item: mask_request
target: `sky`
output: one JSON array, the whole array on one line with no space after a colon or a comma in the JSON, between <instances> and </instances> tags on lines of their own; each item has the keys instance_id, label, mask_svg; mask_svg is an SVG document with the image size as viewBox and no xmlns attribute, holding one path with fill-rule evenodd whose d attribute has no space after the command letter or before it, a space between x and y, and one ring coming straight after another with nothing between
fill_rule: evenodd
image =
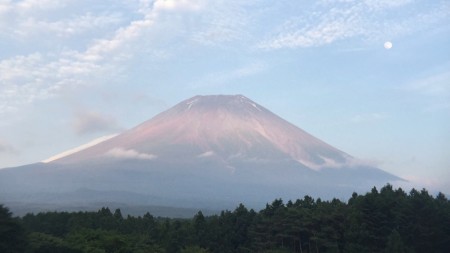
<instances>
[{"instance_id":1,"label":"sky","mask_svg":"<svg viewBox=\"0 0 450 253\"><path fill-rule=\"evenodd\" d=\"M275 1L253 0L162 0L94 1L72 0L0 0L0 168L16 166L42 161L54 155L97 139L129 129L182 101L196 95L223 94L242 94L327 143L351 155L410 181L418 188L424 187L432 191L450 192L450 2L446 0L281 0ZM392 42L392 48L384 48L385 42Z\"/></svg>"}]
</instances>

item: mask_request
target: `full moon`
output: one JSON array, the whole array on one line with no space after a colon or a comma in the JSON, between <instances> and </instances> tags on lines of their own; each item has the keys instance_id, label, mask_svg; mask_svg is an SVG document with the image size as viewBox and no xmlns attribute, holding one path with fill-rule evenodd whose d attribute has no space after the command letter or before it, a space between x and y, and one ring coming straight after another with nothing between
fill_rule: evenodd
<instances>
[{"instance_id":1,"label":"full moon","mask_svg":"<svg viewBox=\"0 0 450 253\"><path fill-rule=\"evenodd\" d=\"M384 48L387 49L391 49L393 46L392 42L388 41L387 40L384 44Z\"/></svg>"}]
</instances>

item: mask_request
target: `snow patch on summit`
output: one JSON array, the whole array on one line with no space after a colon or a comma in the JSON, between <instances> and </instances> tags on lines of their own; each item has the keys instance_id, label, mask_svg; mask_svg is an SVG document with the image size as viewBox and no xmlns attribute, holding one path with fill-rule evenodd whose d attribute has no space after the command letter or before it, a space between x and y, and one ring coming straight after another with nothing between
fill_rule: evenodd
<instances>
[{"instance_id":1,"label":"snow patch on summit","mask_svg":"<svg viewBox=\"0 0 450 253\"><path fill-rule=\"evenodd\" d=\"M248 103L259 111L262 111L255 103L249 102Z\"/></svg>"},{"instance_id":2,"label":"snow patch on summit","mask_svg":"<svg viewBox=\"0 0 450 253\"><path fill-rule=\"evenodd\" d=\"M188 110L191 109L192 106L197 102L198 102L199 99L197 98L198 99L194 99L190 101L189 100L186 104L188 105Z\"/></svg>"}]
</instances>

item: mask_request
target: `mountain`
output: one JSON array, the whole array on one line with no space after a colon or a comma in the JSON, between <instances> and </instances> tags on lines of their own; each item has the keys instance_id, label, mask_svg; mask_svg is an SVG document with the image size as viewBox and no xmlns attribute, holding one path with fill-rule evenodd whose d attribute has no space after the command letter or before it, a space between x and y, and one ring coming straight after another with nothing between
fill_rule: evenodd
<instances>
[{"instance_id":1,"label":"mountain","mask_svg":"<svg viewBox=\"0 0 450 253\"><path fill-rule=\"evenodd\" d=\"M376 168L363 165L356 159L316 138L242 95L218 95L214 96L196 96L181 102L170 109L131 129L97 144L48 162L0 170L0 201L17 205L45 203L60 206L79 204L90 205L107 202L141 206L146 205L182 208L200 208L215 209L232 208L240 202L256 208L275 198L296 199L306 194L321 198L343 197L355 191L365 190L374 185L382 185L400 178Z\"/></svg>"},{"instance_id":2,"label":"mountain","mask_svg":"<svg viewBox=\"0 0 450 253\"><path fill-rule=\"evenodd\" d=\"M235 96L197 96L182 102L171 109L136 127L118 136L93 147L63 158L56 162L61 163L73 163L107 156L119 158L132 157L150 160L154 158L171 162L175 156L189 160L193 158L203 158L207 156L212 156L225 163L229 163L232 159L292 159L307 167L314 169L330 166L342 165L353 159L350 156L330 146L277 116L244 96L239 95Z\"/></svg>"}]
</instances>

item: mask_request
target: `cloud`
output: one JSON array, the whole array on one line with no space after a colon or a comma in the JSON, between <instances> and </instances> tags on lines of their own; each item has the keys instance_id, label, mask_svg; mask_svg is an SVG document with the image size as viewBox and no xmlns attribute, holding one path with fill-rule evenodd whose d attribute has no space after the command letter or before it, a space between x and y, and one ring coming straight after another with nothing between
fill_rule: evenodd
<instances>
[{"instance_id":1,"label":"cloud","mask_svg":"<svg viewBox=\"0 0 450 253\"><path fill-rule=\"evenodd\" d=\"M105 66L100 66L94 63L78 61L67 58L51 59L51 57L38 53L34 53L26 56L16 56L10 59L0 61L0 81L1 85L0 94L0 114L11 111L20 106L31 103L37 100L47 99L57 94L64 89L69 89L89 84L96 79L91 76L94 71L101 73L107 70ZM91 77L91 82L87 81Z\"/></svg>"},{"instance_id":2,"label":"cloud","mask_svg":"<svg viewBox=\"0 0 450 253\"><path fill-rule=\"evenodd\" d=\"M68 37L89 31L98 30L113 25L117 25L123 20L118 14L110 14L94 15L91 13L85 13L87 14L68 19L53 21L36 20L32 17L24 20L20 25L19 29L16 30L15 34L23 36L27 36L48 34L52 34L58 37Z\"/></svg>"},{"instance_id":3,"label":"cloud","mask_svg":"<svg viewBox=\"0 0 450 253\"><path fill-rule=\"evenodd\" d=\"M19 34L24 34L26 33L22 25L34 17L43 16L47 16L49 12L55 11L58 9L65 7L68 3L68 1L48 0L24 0L22 1L6 1L0 2L0 35L13 36Z\"/></svg>"},{"instance_id":4,"label":"cloud","mask_svg":"<svg viewBox=\"0 0 450 253\"><path fill-rule=\"evenodd\" d=\"M439 179L428 177L413 175L401 175L400 177L406 180L407 181L401 181L393 182L395 186L404 188L405 189L413 189L411 188L420 189L424 189L424 188L432 192L449 190L448 185L441 180Z\"/></svg>"},{"instance_id":5,"label":"cloud","mask_svg":"<svg viewBox=\"0 0 450 253\"><path fill-rule=\"evenodd\" d=\"M167 10L171 11L176 10L186 10L190 11L194 10L198 10L203 7L202 6L204 1L198 0L156 0L153 5L153 9L158 13L158 12Z\"/></svg>"},{"instance_id":6,"label":"cloud","mask_svg":"<svg viewBox=\"0 0 450 253\"><path fill-rule=\"evenodd\" d=\"M5 141L1 139L0 140L0 154L5 153L12 154L17 152L17 151L12 145Z\"/></svg>"},{"instance_id":7,"label":"cloud","mask_svg":"<svg viewBox=\"0 0 450 253\"><path fill-rule=\"evenodd\" d=\"M370 39L405 32L408 25L415 27L427 27L448 15L449 4L440 3L433 9L419 16L414 10L410 19L399 20L386 14L386 21L378 22L386 9L391 15L397 10L411 5L409 0L392 1L320 1L291 16L278 15L278 11L282 10L282 4L276 4L274 8L262 1L246 1L166 0L145 0L122 3L114 1L108 2L108 11L99 13L96 5L92 6L78 1L25 0L25 1L3 1L0 5L0 39L8 46L12 45L20 47L24 45L30 48L19 48L23 55L13 55L14 52L4 52L0 61L0 114L11 112L25 105L54 97L75 89L79 91L87 87L104 85L123 77L122 72L138 61L149 62L157 58L158 62L172 60L182 51L187 52L190 44L216 46L234 46L238 43L246 42L249 48L258 43L258 48L271 49L323 46L338 41L355 37ZM263 63L251 63L233 70L207 74L201 83L219 85L241 78L251 76L263 71L268 67ZM268 15L276 16L272 21L264 21ZM266 32L265 39L260 38ZM66 16L60 13L71 13Z\"/></svg>"},{"instance_id":8,"label":"cloud","mask_svg":"<svg viewBox=\"0 0 450 253\"><path fill-rule=\"evenodd\" d=\"M211 46L223 46L230 42L243 41L247 40L251 37L249 30L251 29L250 25L255 15L247 10L246 5L252 5L252 2L248 2L244 3L240 1L228 1L224 2L215 2L206 6L207 11L203 12L202 19L207 20L207 24L200 24L196 26L196 31L192 31L193 34L191 40L202 45ZM255 10L256 7L251 10Z\"/></svg>"},{"instance_id":9,"label":"cloud","mask_svg":"<svg viewBox=\"0 0 450 253\"><path fill-rule=\"evenodd\" d=\"M414 1L412 0L394 0L396 1L388 0L366 0L362 2L364 2L365 6L372 10L383 10L387 9L400 7L411 3Z\"/></svg>"},{"instance_id":10,"label":"cloud","mask_svg":"<svg viewBox=\"0 0 450 253\"><path fill-rule=\"evenodd\" d=\"M123 159L132 159L151 160L157 158L157 156L152 154L143 153L139 153L139 152L133 149L114 148L105 153L106 156L114 158Z\"/></svg>"},{"instance_id":11,"label":"cloud","mask_svg":"<svg viewBox=\"0 0 450 253\"><path fill-rule=\"evenodd\" d=\"M405 91L409 93L414 93L421 96L425 99L427 104L423 111L428 112L433 112L445 110L448 111L450 108L450 71L446 71L437 72L424 77L410 83L401 87L401 90Z\"/></svg>"},{"instance_id":12,"label":"cloud","mask_svg":"<svg viewBox=\"0 0 450 253\"><path fill-rule=\"evenodd\" d=\"M321 1L308 12L304 12L299 16L290 17L273 33L269 37L258 44L259 48L271 50L285 48L301 48L322 46L346 39L357 37L371 41L375 41L399 37L433 27L435 23L447 19L450 12L450 4L444 2L440 2L433 7L425 10L416 8L412 0L388 1L379 1L375 0L357 1L348 0L332 1ZM397 14L402 11L408 15L401 15L402 19Z\"/></svg>"},{"instance_id":13,"label":"cloud","mask_svg":"<svg viewBox=\"0 0 450 253\"><path fill-rule=\"evenodd\" d=\"M118 27L111 32L104 31L100 32L100 37L81 40L87 44L84 49L73 49L65 47L22 55L18 55L0 60L0 114L12 112L21 106L60 95L64 91L103 84L115 76L119 76L126 62L142 49L142 45L146 40L139 41L158 20L162 20L162 16L166 14L171 15L175 12L198 11L202 6L204 1L171 1L158 0L154 1L141 1L136 11L142 16L131 21L126 25ZM43 35L39 31L61 37L82 33L88 30L106 30L104 26L115 26L122 22L120 15L116 14L102 14L86 13L66 19L59 19L50 22L35 12L45 10L54 16L58 16L53 11L59 8L69 8L68 2L54 1L28 1L8 2L0 5L0 21L5 20L9 21L4 25L0 22L0 30L8 30L4 34L0 32L0 36L10 39L10 34L29 36L36 34ZM24 17L14 19L10 22L11 17L24 12L28 12ZM168 53L155 49L162 59L167 58ZM83 44L78 43L77 48L83 48ZM14 24L16 19L19 24ZM41 37L36 41L42 41ZM12 38L15 44L16 39Z\"/></svg>"},{"instance_id":14,"label":"cloud","mask_svg":"<svg viewBox=\"0 0 450 253\"><path fill-rule=\"evenodd\" d=\"M109 131L115 131L119 129L119 128L115 120L110 116L103 115L97 112L89 111L85 111L81 112L76 112L76 117L73 123L73 127L74 131L78 134L86 134L98 132Z\"/></svg>"},{"instance_id":15,"label":"cloud","mask_svg":"<svg viewBox=\"0 0 450 253\"><path fill-rule=\"evenodd\" d=\"M328 12L320 16L317 23L310 23L293 30L289 29L293 22L296 22L296 18L285 23L286 28L281 28L284 30L273 38L263 42L259 46L260 48L271 49L287 48L306 47L320 46L329 44L335 41L362 34L362 28L355 24L361 23L360 18L356 13L358 13L353 8L349 10L332 9Z\"/></svg>"},{"instance_id":16,"label":"cloud","mask_svg":"<svg viewBox=\"0 0 450 253\"><path fill-rule=\"evenodd\" d=\"M129 42L141 36L148 28L152 27L161 15L166 12L177 11L192 11L200 9L202 5L202 1L172 0L156 0L151 7L148 1L144 1L141 5L139 11L145 15L142 19L133 21L126 27L118 29L111 39L99 39L84 52L78 55L78 58L90 61L97 61L101 60L109 54L119 49Z\"/></svg>"},{"instance_id":17,"label":"cloud","mask_svg":"<svg viewBox=\"0 0 450 253\"><path fill-rule=\"evenodd\" d=\"M24 11L29 10L37 10L35 9L42 10L59 8L65 5L68 1L52 0L22 0L24 1L19 1L13 5L17 8ZM10 2L10 4L14 4L13 3Z\"/></svg>"},{"instance_id":18,"label":"cloud","mask_svg":"<svg viewBox=\"0 0 450 253\"><path fill-rule=\"evenodd\" d=\"M446 71L432 75L426 77L413 82L411 84L407 85L406 89L428 95L442 97L450 97L450 71Z\"/></svg>"}]
</instances>

